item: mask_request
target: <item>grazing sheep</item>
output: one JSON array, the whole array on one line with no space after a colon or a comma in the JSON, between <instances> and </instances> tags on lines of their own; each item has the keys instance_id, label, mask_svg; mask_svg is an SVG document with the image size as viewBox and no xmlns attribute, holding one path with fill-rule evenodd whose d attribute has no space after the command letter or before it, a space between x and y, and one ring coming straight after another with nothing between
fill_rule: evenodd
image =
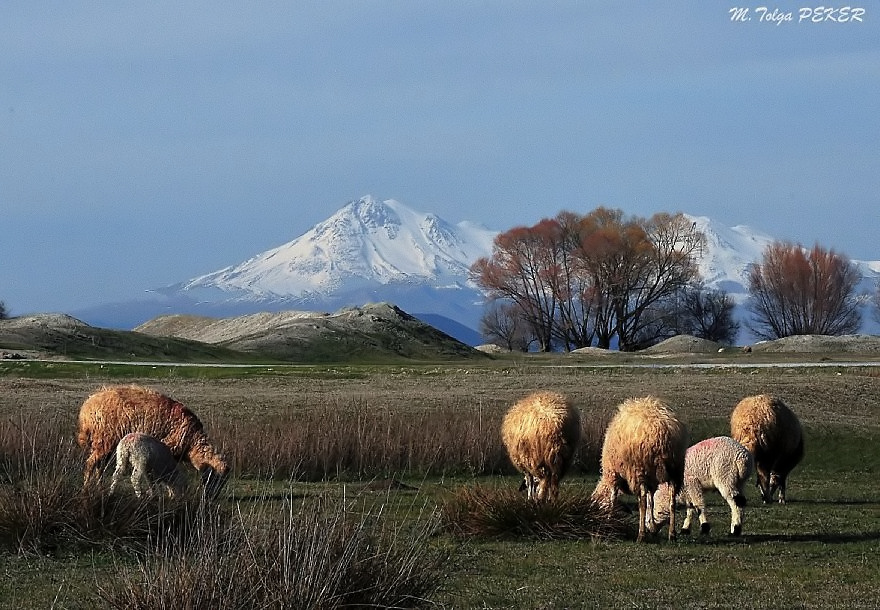
<instances>
[{"instance_id":1,"label":"grazing sheep","mask_svg":"<svg viewBox=\"0 0 880 610\"><path fill-rule=\"evenodd\" d=\"M152 496L152 484L161 484L166 487L169 497L181 496L185 489L185 478L178 467L178 463L167 446L153 437L135 432L128 434L120 440L116 448L116 466L113 474L110 492L112 494L123 477L130 474L135 495L140 498L145 493Z\"/></svg>"},{"instance_id":2,"label":"grazing sheep","mask_svg":"<svg viewBox=\"0 0 880 610\"><path fill-rule=\"evenodd\" d=\"M197 416L179 402L149 389L137 386L114 386L103 388L86 399L80 410L78 440L80 446L89 451L84 470L84 483L88 484L99 477L105 463L110 459L117 444L129 432L140 432L158 440L166 445L175 459L188 461L200 473L207 494L212 497L219 492L227 478L228 466L223 456L216 451L209 441Z\"/></svg>"},{"instance_id":3,"label":"grazing sheep","mask_svg":"<svg viewBox=\"0 0 880 610\"><path fill-rule=\"evenodd\" d=\"M540 501L558 497L560 479L564 476L573 459L581 433L579 412L569 404L563 395L553 392L536 392L515 403L505 416L502 425L502 439L513 465L523 474L528 498Z\"/></svg>"},{"instance_id":4,"label":"grazing sheep","mask_svg":"<svg viewBox=\"0 0 880 610\"><path fill-rule=\"evenodd\" d=\"M731 417L731 436L745 447L753 455L757 479L757 484L764 503L770 503L777 488L779 492L778 500L781 505L785 503L787 476L802 459L804 451L803 435L801 425L797 417L781 399L770 395L758 395L745 398L734 408Z\"/></svg>"},{"instance_id":5,"label":"grazing sheep","mask_svg":"<svg viewBox=\"0 0 880 610\"><path fill-rule=\"evenodd\" d=\"M731 535L740 536L742 528L742 508L747 502L742 488L753 471L753 458L747 449L734 439L726 436L720 436L701 441L689 448L686 453L683 486L678 499L686 504L687 514L681 531L688 534L694 514L698 516L701 534L708 534L711 527L706 515L703 491L713 489L717 490L729 505L731 512ZM654 506L664 507L669 505L670 485L663 485L654 493ZM669 516L662 507L654 513L654 527L661 527Z\"/></svg>"},{"instance_id":6,"label":"grazing sheep","mask_svg":"<svg viewBox=\"0 0 880 610\"><path fill-rule=\"evenodd\" d=\"M675 538L675 526L674 497L680 489L683 482L687 441L687 430L665 403L649 395L643 398L627 400L619 406L606 431L602 450L600 479L593 493L593 499L611 511L617 506L617 496L621 492L638 496L639 509L639 526L638 541L644 540L649 504L653 515L653 494L662 483L669 483L673 488L673 493L668 502L668 511L670 527L669 538Z\"/></svg>"}]
</instances>

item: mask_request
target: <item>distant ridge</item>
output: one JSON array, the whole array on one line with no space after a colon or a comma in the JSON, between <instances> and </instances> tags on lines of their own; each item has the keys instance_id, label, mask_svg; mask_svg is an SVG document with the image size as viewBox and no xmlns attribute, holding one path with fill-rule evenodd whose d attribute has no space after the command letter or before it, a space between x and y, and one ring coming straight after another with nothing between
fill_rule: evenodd
<instances>
[{"instance_id":1,"label":"distant ridge","mask_svg":"<svg viewBox=\"0 0 880 610\"><path fill-rule=\"evenodd\" d=\"M469 345L481 344L477 329L484 310L484 295L470 279L469 268L479 257L491 255L493 239L499 232L467 222L452 224L434 214L417 211L393 199L381 200L368 195L344 204L338 211L297 238L259 254L243 262L175 284L151 290L151 299L127 303L114 303L73 313L79 318L110 328L130 328L166 312L221 317L238 316L257 312L308 311L329 312L364 303L389 302ZM725 227L705 216L687 216L694 226L706 235L706 247L699 254L699 267L707 287L726 290L741 306L747 297L747 267L761 258L764 248L775 239L748 226ZM860 293L871 293L880 279L880 262L856 262L863 275ZM865 315L865 333L880 329L871 315ZM743 318L747 313L739 306L738 317Z\"/></svg>"}]
</instances>

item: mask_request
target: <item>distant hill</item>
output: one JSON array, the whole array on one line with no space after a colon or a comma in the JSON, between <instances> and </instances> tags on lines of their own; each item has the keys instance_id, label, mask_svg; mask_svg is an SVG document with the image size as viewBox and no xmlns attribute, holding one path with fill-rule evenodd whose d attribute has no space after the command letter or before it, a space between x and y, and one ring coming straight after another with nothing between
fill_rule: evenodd
<instances>
[{"instance_id":1,"label":"distant hill","mask_svg":"<svg viewBox=\"0 0 880 610\"><path fill-rule=\"evenodd\" d=\"M230 362L282 361L311 363L324 362L439 361L466 358L486 358L483 354L411 316L393 305L373 304L338 311L333 314L306 312L261 313L222 319L190 315L166 315L147 322L132 331L111 330L93 327L69 316L49 314L0 320L0 349L9 352L23 352L30 357L63 357L77 359L129 360L133 361Z\"/></svg>"},{"instance_id":2,"label":"distant hill","mask_svg":"<svg viewBox=\"0 0 880 610\"><path fill-rule=\"evenodd\" d=\"M179 338L150 336L138 333L93 327L75 318L62 314L39 314L0 320L0 349L8 354L23 355L30 358L55 358L93 360L218 363L223 362L235 363L257 361L257 356L219 346Z\"/></svg>"},{"instance_id":3,"label":"distant hill","mask_svg":"<svg viewBox=\"0 0 880 610\"><path fill-rule=\"evenodd\" d=\"M390 304L380 303L342 309L332 314L296 311L253 314L221 319L188 315L173 315L161 316L137 327L134 331L148 335L189 339L238 351L265 355L287 361L329 362L395 359L435 360L486 357L479 352Z\"/></svg>"}]
</instances>

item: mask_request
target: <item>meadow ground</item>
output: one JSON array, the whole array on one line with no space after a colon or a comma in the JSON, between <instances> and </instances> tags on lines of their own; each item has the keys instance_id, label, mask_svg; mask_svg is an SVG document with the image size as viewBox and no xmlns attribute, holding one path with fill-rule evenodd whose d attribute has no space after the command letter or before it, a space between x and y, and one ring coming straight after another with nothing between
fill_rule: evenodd
<instances>
[{"instance_id":1,"label":"meadow ground","mask_svg":"<svg viewBox=\"0 0 880 610\"><path fill-rule=\"evenodd\" d=\"M475 485L508 489L519 483L501 447L498 431L505 409L529 391L549 388L566 393L584 416L585 441L572 474L563 481L562 495L591 490L596 481L601 434L616 405L628 397L655 394L670 403L690 428L692 441L728 432L729 413L740 397L765 392L777 394L792 406L805 427L806 457L789 479L788 505L761 505L754 487L749 485L743 537L728 538L729 513L716 494L708 498L713 529L709 537L683 536L671 543L663 536L640 545L629 539L541 539L507 536L462 538L442 531L420 541L440 551L445 560L425 606L464 608L556 608L560 607L703 608L741 607L874 608L880 597L880 482L880 368L846 366L781 368L578 368L526 360L476 365L262 367L250 369L152 368L22 364L3 365L0 375L0 445L5 472L0 474L0 486L24 494L20 463L30 455L59 454L70 466L65 475L76 487L83 457L73 443L78 406L94 390L106 383L142 383L173 396L199 414L211 436L232 461L234 474L220 502L268 520L292 498L344 504L356 501L380 507L384 517L403 523L423 520L463 487ZM84 546L56 540L26 548L3 535L0 606L23 608L100 608L97 590L139 561L114 541ZM0 533L8 526L0 503Z\"/></svg>"}]
</instances>

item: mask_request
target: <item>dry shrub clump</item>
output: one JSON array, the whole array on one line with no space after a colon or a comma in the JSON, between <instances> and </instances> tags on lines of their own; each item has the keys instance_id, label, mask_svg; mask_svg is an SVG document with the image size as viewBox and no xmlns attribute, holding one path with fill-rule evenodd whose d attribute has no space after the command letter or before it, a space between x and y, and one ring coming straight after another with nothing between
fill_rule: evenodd
<instances>
[{"instance_id":1,"label":"dry shrub clump","mask_svg":"<svg viewBox=\"0 0 880 610\"><path fill-rule=\"evenodd\" d=\"M446 556L429 543L438 523L435 516L415 519L413 526L390 526L382 516L382 507L361 511L347 509L342 503L324 500L296 505L287 500L283 512L276 515L242 515L232 523L204 520L199 533L184 550L159 545L155 552L142 558L135 569L120 565L115 576L101 584L98 592L106 608L181 607L223 609L250 607L296 608L385 607L417 607L429 601L427 597L438 589Z\"/></svg>"},{"instance_id":2,"label":"dry shrub clump","mask_svg":"<svg viewBox=\"0 0 880 610\"><path fill-rule=\"evenodd\" d=\"M509 488L499 489L476 485L461 487L441 504L441 518L444 529L455 535L465 537L498 537L511 536L546 540L567 539L615 539L628 535L631 528L630 522L617 513L608 511L593 501L587 490L565 491L553 502L535 502L526 498L525 494Z\"/></svg>"}]
</instances>

